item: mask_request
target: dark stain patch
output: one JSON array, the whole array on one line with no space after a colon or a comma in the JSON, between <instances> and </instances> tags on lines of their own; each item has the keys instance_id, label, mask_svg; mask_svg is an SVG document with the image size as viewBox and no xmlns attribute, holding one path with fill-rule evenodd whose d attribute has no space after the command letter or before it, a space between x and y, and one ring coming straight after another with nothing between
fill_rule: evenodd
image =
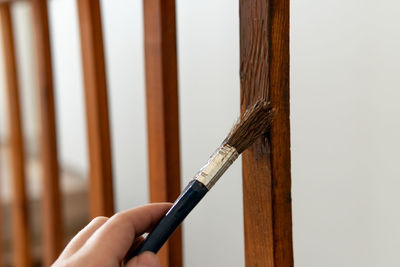
<instances>
[{"instance_id":1,"label":"dark stain patch","mask_svg":"<svg viewBox=\"0 0 400 267\"><path fill-rule=\"evenodd\" d=\"M269 93L268 65L269 51L267 26L265 20L261 19L262 20L253 20L250 22L251 28L248 38L243 38L248 42L249 46L243 46L240 66L241 96L241 104L242 108L246 107L257 101L262 100L268 101Z\"/></svg>"}]
</instances>

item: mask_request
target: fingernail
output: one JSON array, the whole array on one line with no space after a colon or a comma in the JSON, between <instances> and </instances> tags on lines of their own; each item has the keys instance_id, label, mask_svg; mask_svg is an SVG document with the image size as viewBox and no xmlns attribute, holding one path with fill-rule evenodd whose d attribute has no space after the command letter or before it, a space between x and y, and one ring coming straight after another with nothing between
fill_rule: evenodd
<instances>
[{"instance_id":1,"label":"fingernail","mask_svg":"<svg viewBox=\"0 0 400 267\"><path fill-rule=\"evenodd\" d=\"M150 252L145 252L140 255L139 255L137 260L138 266L143 267L161 267L161 265L157 257L154 253Z\"/></svg>"}]
</instances>

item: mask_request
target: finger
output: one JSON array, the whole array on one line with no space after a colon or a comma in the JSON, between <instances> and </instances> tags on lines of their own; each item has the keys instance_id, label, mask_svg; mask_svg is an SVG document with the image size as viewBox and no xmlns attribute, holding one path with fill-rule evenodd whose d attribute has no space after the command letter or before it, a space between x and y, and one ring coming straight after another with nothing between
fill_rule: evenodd
<instances>
[{"instance_id":1,"label":"finger","mask_svg":"<svg viewBox=\"0 0 400 267\"><path fill-rule=\"evenodd\" d=\"M82 247L84 244L94 232L102 226L109 219L106 217L100 216L95 218L84 228L70 241L59 257L59 259L63 259L69 257Z\"/></svg>"},{"instance_id":2,"label":"finger","mask_svg":"<svg viewBox=\"0 0 400 267\"><path fill-rule=\"evenodd\" d=\"M134 240L134 241L130 248L126 254L124 258L124 262L126 262L133 258L133 254L134 252L145 239L143 235L142 235L138 237Z\"/></svg>"},{"instance_id":3,"label":"finger","mask_svg":"<svg viewBox=\"0 0 400 267\"><path fill-rule=\"evenodd\" d=\"M119 213L110 218L101 228L92 235L82 248L79 253L85 253L91 257L101 255L101 258L111 263L117 263L121 262L131 246L136 236L140 235L156 224L171 206L171 203L159 203L157 204L151 204Z\"/></svg>"},{"instance_id":4,"label":"finger","mask_svg":"<svg viewBox=\"0 0 400 267\"><path fill-rule=\"evenodd\" d=\"M144 267L142 266L151 267L162 267L158 258L154 253L150 252L145 252L141 254L140 255L133 258L128 262L126 263L125 267Z\"/></svg>"}]
</instances>

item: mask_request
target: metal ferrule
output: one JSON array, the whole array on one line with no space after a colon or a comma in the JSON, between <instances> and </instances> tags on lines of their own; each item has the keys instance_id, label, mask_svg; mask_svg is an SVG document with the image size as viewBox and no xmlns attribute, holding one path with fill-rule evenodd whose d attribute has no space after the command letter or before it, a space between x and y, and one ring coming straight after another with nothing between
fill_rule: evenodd
<instances>
[{"instance_id":1,"label":"metal ferrule","mask_svg":"<svg viewBox=\"0 0 400 267\"><path fill-rule=\"evenodd\" d=\"M223 174L236 159L239 155L235 148L227 144L223 144L225 145L219 147L210 158L205 166L203 166L200 170L195 176L194 178L206 186L209 191L213 186Z\"/></svg>"}]
</instances>

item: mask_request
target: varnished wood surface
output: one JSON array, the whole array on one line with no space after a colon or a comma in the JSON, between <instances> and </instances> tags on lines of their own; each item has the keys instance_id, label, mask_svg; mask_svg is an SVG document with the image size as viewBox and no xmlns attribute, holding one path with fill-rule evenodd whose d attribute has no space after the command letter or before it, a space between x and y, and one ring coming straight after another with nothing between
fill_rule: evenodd
<instances>
[{"instance_id":1,"label":"varnished wood surface","mask_svg":"<svg viewBox=\"0 0 400 267\"><path fill-rule=\"evenodd\" d=\"M240 0L240 13L241 105L242 111L256 100L261 98L268 99L276 110L275 116L270 133L258 141L249 149L243 153L243 187L245 250L246 266L264 266L289 267L293 265L291 198L290 149L289 98L289 0Z\"/></svg>"},{"instance_id":2,"label":"varnished wood surface","mask_svg":"<svg viewBox=\"0 0 400 267\"><path fill-rule=\"evenodd\" d=\"M99 0L77 0L80 30L85 93L87 120L90 171L90 186L89 190L90 204L90 214L92 218L96 216L111 216L114 212L112 169L110 137L109 120L106 77L103 45L103 41L101 15Z\"/></svg>"},{"instance_id":3,"label":"varnished wood surface","mask_svg":"<svg viewBox=\"0 0 400 267\"><path fill-rule=\"evenodd\" d=\"M147 114L149 163L150 195L151 202L169 201L173 202L180 193L180 163L179 140L178 97L177 68L176 41L175 0L143 0L144 14L145 52L146 88ZM182 267L182 247L181 226L158 253L163 267Z\"/></svg>"},{"instance_id":4,"label":"varnished wood surface","mask_svg":"<svg viewBox=\"0 0 400 267\"><path fill-rule=\"evenodd\" d=\"M11 178L12 182L12 235L13 265L19 267L31 266L31 258L29 229L26 192L25 173L24 143L21 122L21 115L19 89L17 75L17 71L12 21L9 4L0 4L0 20L3 45L3 51L5 71L8 109L9 132L11 147L11 153L10 157L12 174Z\"/></svg>"},{"instance_id":5,"label":"varnished wood surface","mask_svg":"<svg viewBox=\"0 0 400 267\"><path fill-rule=\"evenodd\" d=\"M57 149L56 130L52 68L48 18L47 0L31 0L33 16L33 22L35 37L36 58L37 66L37 79L38 83L37 90L40 113L41 145L41 158L43 181L43 200L42 204L43 220L42 226L43 244L43 262L44 266L49 266L56 260L62 249L63 242L62 219L59 182L59 173Z\"/></svg>"}]
</instances>

